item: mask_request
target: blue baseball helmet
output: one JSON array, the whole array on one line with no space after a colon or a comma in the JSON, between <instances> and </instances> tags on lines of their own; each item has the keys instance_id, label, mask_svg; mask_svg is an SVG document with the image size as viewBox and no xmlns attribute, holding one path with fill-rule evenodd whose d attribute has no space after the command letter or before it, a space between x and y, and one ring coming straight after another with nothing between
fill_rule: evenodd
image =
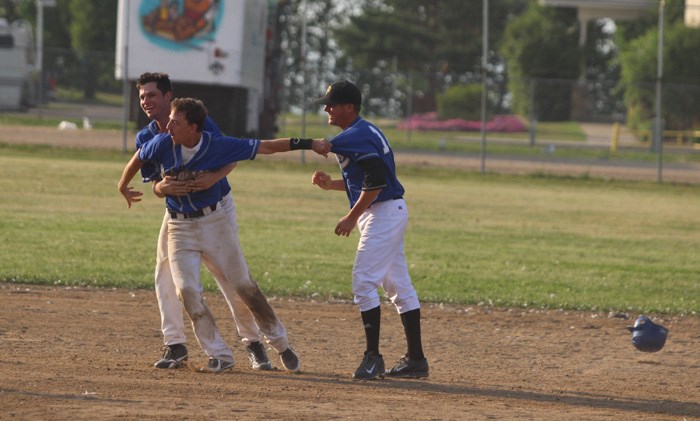
<instances>
[{"instance_id":1,"label":"blue baseball helmet","mask_svg":"<svg viewBox=\"0 0 700 421\"><path fill-rule=\"evenodd\" d=\"M632 334L632 344L639 350L645 352L656 352L662 349L664 346L669 332L668 329L660 325L654 324L647 316L641 315L636 319L634 326L628 327L627 328Z\"/></svg>"}]
</instances>

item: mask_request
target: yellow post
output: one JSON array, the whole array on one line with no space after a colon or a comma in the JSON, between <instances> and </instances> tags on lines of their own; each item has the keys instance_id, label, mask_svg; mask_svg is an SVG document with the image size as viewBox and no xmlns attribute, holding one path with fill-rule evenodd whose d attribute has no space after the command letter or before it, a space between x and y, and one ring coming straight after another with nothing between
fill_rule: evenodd
<instances>
[{"instance_id":1,"label":"yellow post","mask_svg":"<svg viewBox=\"0 0 700 421\"><path fill-rule=\"evenodd\" d=\"M610 147L610 152L614 155L617 151L618 144L619 140L620 124L616 121L613 125L612 135Z\"/></svg>"}]
</instances>

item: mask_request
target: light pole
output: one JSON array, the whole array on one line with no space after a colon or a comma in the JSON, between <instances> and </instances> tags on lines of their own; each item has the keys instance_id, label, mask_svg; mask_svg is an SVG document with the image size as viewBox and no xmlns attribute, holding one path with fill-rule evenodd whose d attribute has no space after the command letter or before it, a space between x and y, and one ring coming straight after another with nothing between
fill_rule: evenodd
<instances>
[{"instance_id":1,"label":"light pole","mask_svg":"<svg viewBox=\"0 0 700 421\"><path fill-rule=\"evenodd\" d=\"M489 0L483 0L483 32L481 74L482 81L481 104L481 157L480 172L483 176L485 172L486 156L486 91L487 86L486 81L486 72L488 60L488 14Z\"/></svg>"},{"instance_id":2,"label":"light pole","mask_svg":"<svg viewBox=\"0 0 700 421\"><path fill-rule=\"evenodd\" d=\"M657 150L657 182L662 183L663 151L663 130L662 107L662 93L663 63L663 46L664 24L664 18L665 0L661 0L659 4L658 36L657 55L657 75L656 86L655 109L655 134L654 134Z\"/></svg>"},{"instance_id":3,"label":"light pole","mask_svg":"<svg viewBox=\"0 0 700 421\"><path fill-rule=\"evenodd\" d=\"M37 31L36 35L37 41L36 60L36 70L39 78L38 95L39 117L41 117L41 111L43 104L44 79L43 70L43 49L44 11L44 7L52 7L56 6L56 0L36 0L37 16Z\"/></svg>"},{"instance_id":4,"label":"light pole","mask_svg":"<svg viewBox=\"0 0 700 421\"><path fill-rule=\"evenodd\" d=\"M307 2L304 0L302 4L302 35L301 46L302 72L303 78L302 101L301 131L301 137L306 138L306 129L307 85L308 72L307 71L306 45L307 41L307 19L306 15L307 9ZM301 163L305 164L305 155L304 150L301 150Z\"/></svg>"},{"instance_id":5,"label":"light pole","mask_svg":"<svg viewBox=\"0 0 700 421\"><path fill-rule=\"evenodd\" d=\"M130 24L130 0L124 0L124 6L126 9L122 16L124 19L123 51L122 64L122 93L123 97L122 122L122 153L126 154L127 150L127 138L128 130L129 110L130 98L128 74L128 57L129 53L128 49Z\"/></svg>"}]
</instances>

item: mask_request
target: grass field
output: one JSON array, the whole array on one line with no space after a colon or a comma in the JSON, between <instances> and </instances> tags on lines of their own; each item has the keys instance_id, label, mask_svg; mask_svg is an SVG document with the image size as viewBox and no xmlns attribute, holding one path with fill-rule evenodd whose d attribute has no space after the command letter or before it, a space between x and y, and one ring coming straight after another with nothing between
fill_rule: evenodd
<instances>
[{"instance_id":1,"label":"grass field","mask_svg":"<svg viewBox=\"0 0 700 421\"><path fill-rule=\"evenodd\" d=\"M540 177L483 176L465 172L426 168L399 168L399 176L405 186L411 216L406 239L406 252L414 282L424 302L483 303L488 305L697 314L700 309L700 252L700 186L691 186ZM163 203L149 192L150 187L132 183L146 192L145 200L130 210L115 188L127 157L107 152L0 146L0 213L0 281L52 284L151 288L156 239L163 215ZM253 274L267 294L350 298L350 272L358 235L340 239L332 233L337 219L348 209L344 193L322 191L310 185L310 175L317 167L286 162L274 162L264 158L240 164L229 177L237 204L241 241ZM207 288L215 288L211 278L205 274ZM327 170L337 173L335 165L329 163Z\"/></svg>"}]
</instances>

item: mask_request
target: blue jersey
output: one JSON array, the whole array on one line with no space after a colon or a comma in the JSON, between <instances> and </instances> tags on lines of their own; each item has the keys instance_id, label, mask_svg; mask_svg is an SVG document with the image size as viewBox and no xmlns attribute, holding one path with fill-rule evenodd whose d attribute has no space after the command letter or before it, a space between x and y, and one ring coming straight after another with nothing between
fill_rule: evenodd
<instances>
[{"instance_id":1,"label":"blue jersey","mask_svg":"<svg viewBox=\"0 0 700 421\"><path fill-rule=\"evenodd\" d=\"M364 176L364 171L358 163L364 160L372 158L381 158L385 170L386 184L382 189L375 202L390 200L402 197L404 193L404 188L397 179L393 153L385 136L378 128L360 117L358 117L353 123L331 141L332 145L331 151L336 154L341 170L351 208L356 204L362 191Z\"/></svg>"},{"instance_id":2,"label":"blue jersey","mask_svg":"<svg viewBox=\"0 0 700 421\"><path fill-rule=\"evenodd\" d=\"M136 150L140 149L149 141L159 134L160 134L157 123L154 119L137 133L135 142ZM141 169L141 173L143 182L156 181L160 181L160 172L158 168L148 163L144 163ZM211 118L207 115L205 122L204 131L215 133L221 136L221 132L219 128Z\"/></svg>"},{"instance_id":3,"label":"blue jersey","mask_svg":"<svg viewBox=\"0 0 700 421\"><path fill-rule=\"evenodd\" d=\"M207 132L202 132L201 144L199 149L194 156L187 164L183 164L182 159L181 146L174 143L168 133L161 133L145 144L139 151L139 157L144 163L148 163L159 169L159 178L169 175L175 176L184 181L194 179L199 172L216 170L230 163L245 160L251 160L255 158L261 140L253 139L242 139L222 136ZM215 204L230 192L230 187L225 177L206 190L190 193L184 196L166 196L166 205L169 210L177 212L192 212L206 207Z\"/></svg>"}]
</instances>

